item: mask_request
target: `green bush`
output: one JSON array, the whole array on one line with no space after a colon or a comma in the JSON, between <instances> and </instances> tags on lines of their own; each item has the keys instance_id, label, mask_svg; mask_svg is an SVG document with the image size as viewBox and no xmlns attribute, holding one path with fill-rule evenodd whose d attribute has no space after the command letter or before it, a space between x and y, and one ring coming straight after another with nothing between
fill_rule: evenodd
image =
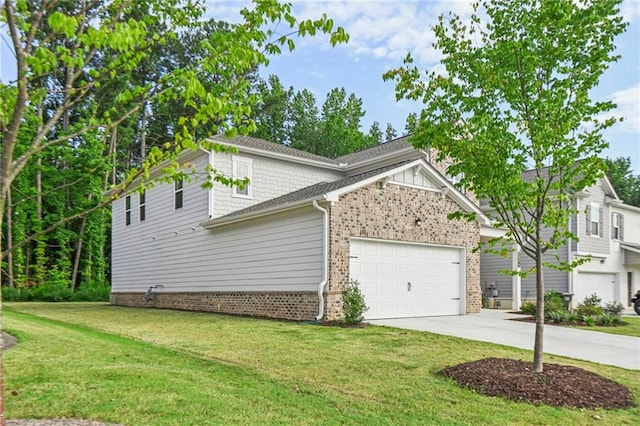
<instances>
[{"instance_id":1,"label":"green bush","mask_svg":"<svg viewBox=\"0 0 640 426\"><path fill-rule=\"evenodd\" d=\"M548 317L551 312L567 312L562 294L554 290L552 290L545 295L545 317Z\"/></svg>"},{"instance_id":2,"label":"green bush","mask_svg":"<svg viewBox=\"0 0 640 426\"><path fill-rule=\"evenodd\" d=\"M75 296L73 290L66 285L57 283L46 283L33 290L33 300L40 301L52 302L73 301Z\"/></svg>"},{"instance_id":3,"label":"green bush","mask_svg":"<svg viewBox=\"0 0 640 426\"><path fill-rule=\"evenodd\" d=\"M612 315L618 317L620 317L625 308L621 303L611 301L606 304L603 308L603 313L607 315Z\"/></svg>"},{"instance_id":4,"label":"green bush","mask_svg":"<svg viewBox=\"0 0 640 426\"><path fill-rule=\"evenodd\" d=\"M34 296L31 289L27 287L6 287L2 286L2 301L13 302L32 301Z\"/></svg>"},{"instance_id":5,"label":"green bush","mask_svg":"<svg viewBox=\"0 0 640 426\"><path fill-rule=\"evenodd\" d=\"M362 322L364 313L369 309L366 305L364 298L359 288L359 282L352 279L347 287L342 291L343 301L344 322L347 324L356 324Z\"/></svg>"},{"instance_id":6,"label":"green bush","mask_svg":"<svg viewBox=\"0 0 640 426\"><path fill-rule=\"evenodd\" d=\"M606 326L618 325L622 323L621 318L615 315L610 315L604 314L596 318L597 325Z\"/></svg>"},{"instance_id":7,"label":"green bush","mask_svg":"<svg viewBox=\"0 0 640 426\"><path fill-rule=\"evenodd\" d=\"M102 284L92 284L88 285L81 286L79 290L75 293L74 297L74 301L102 302L108 302L111 289L110 286Z\"/></svg>"},{"instance_id":8,"label":"green bush","mask_svg":"<svg viewBox=\"0 0 640 426\"><path fill-rule=\"evenodd\" d=\"M588 326L594 326L596 322L596 317L590 316L582 316L582 319L585 325Z\"/></svg>"},{"instance_id":9,"label":"green bush","mask_svg":"<svg viewBox=\"0 0 640 426\"><path fill-rule=\"evenodd\" d=\"M603 309L600 305L601 299L595 293L590 296L585 297L582 303L579 304L576 308L576 312L580 317L589 316L593 316L600 317L603 313Z\"/></svg>"},{"instance_id":10,"label":"green bush","mask_svg":"<svg viewBox=\"0 0 640 426\"><path fill-rule=\"evenodd\" d=\"M536 311L536 305L534 302L528 301L524 301L526 302L523 302L520 308L521 313L529 315L535 315Z\"/></svg>"}]
</instances>

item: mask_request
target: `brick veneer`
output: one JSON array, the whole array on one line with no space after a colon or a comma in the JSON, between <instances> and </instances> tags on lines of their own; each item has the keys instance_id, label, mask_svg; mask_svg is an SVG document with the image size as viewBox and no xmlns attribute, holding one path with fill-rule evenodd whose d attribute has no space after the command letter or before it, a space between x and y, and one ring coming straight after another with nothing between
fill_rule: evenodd
<instances>
[{"instance_id":1,"label":"brick veneer","mask_svg":"<svg viewBox=\"0 0 640 426\"><path fill-rule=\"evenodd\" d=\"M208 312L297 320L307 320L314 319L318 312L318 297L317 292L183 292L169 293L157 292L151 301L145 300L145 293L111 293L110 300L112 304L133 307L149 307Z\"/></svg>"},{"instance_id":2,"label":"brick veneer","mask_svg":"<svg viewBox=\"0 0 640 426\"><path fill-rule=\"evenodd\" d=\"M411 187L389 184L384 187L378 182L344 195L330 209L330 257L329 280L325 293L326 319L334 319L342 316L341 303L341 292L349 280L349 238L358 237L459 246L466 248L466 313L478 313L481 306L480 271L480 254L472 252L479 242L479 227L477 223L460 220L448 220L447 215L460 209L454 201L438 192L428 191ZM416 217L422 219L422 226L415 226Z\"/></svg>"}]
</instances>

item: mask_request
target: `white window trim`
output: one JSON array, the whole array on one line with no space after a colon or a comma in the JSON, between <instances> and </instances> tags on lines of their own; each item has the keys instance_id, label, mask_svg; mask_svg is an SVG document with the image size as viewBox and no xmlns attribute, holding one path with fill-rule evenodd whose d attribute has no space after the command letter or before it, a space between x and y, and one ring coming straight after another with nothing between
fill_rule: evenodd
<instances>
[{"instance_id":1,"label":"white window trim","mask_svg":"<svg viewBox=\"0 0 640 426\"><path fill-rule=\"evenodd\" d=\"M146 190L142 190L138 195L139 204L138 209L138 222L142 222L146 221L146 216L147 212L146 205L146 199L147 193L146 195ZM144 209L144 219L142 213L142 212ZM143 201L143 197L144 195L144 199Z\"/></svg>"},{"instance_id":2,"label":"white window trim","mask_svg":"<svg viewBox=\"0 0 640 426\"><path fill-rule=\"evenodd\" d=\"M174 207L174 211L176 211L181 210L184 206L184 179L180 179L180 188L178 188L178 181L174 181L174 195L173 199ZM176 199L176 195L179 191L181 194L181 204L178 208L177 206Z\"/></svg>"},{"instance_id":3,"label":"white window trim","mask_svg":"<svg viewBox=\"0 0 640 426\"><path fill-rule=\"evenodd\" d=\"M622 228L622 214L618 212L613 212L611 218L612 235L611 236L612 240L621 241L623 241ZM616 226L615 219L613 218L617 218L617 224ZM616 233L614 230L617 230L617 236Z\"/></svg>"},{"instance_id":4,"label":"white window trim","mask_svg":"<svg viewBox=\"0 0 640 426\"><path fill-rule=\"evenodd\" d=\"M589 225L591 232L590 236L593 237L599 238L601 233L600 224L601 219L600 216L600 204L591 202L589 205L590 213L589 218L590 222ZM597 223L597 231L595 234L593 231L593 223ZM597 219L594 221L594 212L595 210Z\"/></svg>"},{"instance_id":5,"label":"white window trim","mask_svg":"<svg viewBox=\"0 0 640 426\"><path fill-rule=\"evenodd\" d=\"M237 176L237 165L242 164L246 165L248 172L246 177L248 177L250 182L247 186L247 194L237 193L238 187L233 186L232 191L232 196L236 198L253 199L252 166L252 159L250 158L236 156L232 156L232 175L233 179L241 179L246 176Z\"/></svg>"},{"instance_id":6,"label":"white window trim","mask_svg":"<svg viewBox=\"0 0 640 426\"><path fill-rule=\"evenodd\" d=\"M131 195L127 195L125 198L125 226L130 226L132 222L132 216L131 199Z\"/></svg>"}]
</instances>

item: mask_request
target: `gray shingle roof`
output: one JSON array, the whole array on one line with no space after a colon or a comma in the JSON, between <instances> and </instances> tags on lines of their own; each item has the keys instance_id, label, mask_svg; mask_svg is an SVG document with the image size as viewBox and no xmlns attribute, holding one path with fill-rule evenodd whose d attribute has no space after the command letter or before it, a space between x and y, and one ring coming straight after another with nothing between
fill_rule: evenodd
<instances>
[{"instance_id":1,"label":"gray shingle roof","mask_svg":"<svg viewBox=\"0 0 640 426\"><path fill-rule=\"evenodd\" d=\"M386 156L395 152L413 149L413 147L408 141L409 136L406 136L368 148L343 156L333 159L296 149L277 143L267 141L262 139L246 136L237 136L233 138L227 138L221 135L217 135L210 138L216 141L272 152L325 163L329 165L353 164L368 160Z\"/></svg>"},{"instance_id":2,"label":"gray shingle roof","mask_svg":"<svg viewBox=\"0 0 640 426\"><path fill-rule=\"evenodd\" d=\"M325 157L289 147L281 144L267 141L262 139L246 136L238 136L231 138L227 138L221 135L212 136L211 139L223 143L231 144L282 154L300 158L322 162L332 165L338 164L335 160Z\"/></svg>"},{"instance_id":3,"label":"gray shingle roof","mask_svg":"<svg viewBox=\"0 0 640 426\"><path fill-rule=\"evenodd\" d=\"M387 142L340 157L336 158L335 161L340 164L341 163L352 164L371 159L384 156L401 150L409 149L413 149L413 146L408 142L409 136L406 136Z\"/></svg>"},{"instance_id":4,"label":"gray shingle roof","mask_svg":"<svg viewBox=\"0 0 640 426\"><path fill-rule=\"evenodd\" d=\"M321 182L284 195L228 214L213 220L209 223L214 223L217 221L224 221L238 216L242 216L253 213L257 213L279 207L284 207L295 202L307 200L310 202L315 199L319 198L324 194L340 189L401 166L414 160L409 160L391 165L352 176L333 182Z\"/></svg>"}]
</instances>

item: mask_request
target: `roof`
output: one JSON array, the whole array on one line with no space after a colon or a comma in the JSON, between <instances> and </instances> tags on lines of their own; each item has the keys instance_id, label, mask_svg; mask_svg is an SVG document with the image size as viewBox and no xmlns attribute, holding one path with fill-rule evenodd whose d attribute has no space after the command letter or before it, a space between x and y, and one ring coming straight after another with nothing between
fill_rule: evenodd
<instances>
[{"instance_id":1,"label":"roof","mask_svg":"<svg viewBox=\"0 0 640 426\"><path fill-rule=\"evenodd\" d=\"M332 182L323 182L309 186L282 196L271 199L265 201L211 220L206 223L223 222L238 217L252 216L266 211L277 210L281 207L296 205L300 202L310 202L314 200L324 199L324 195L329 193L352 185L383 173L390 170L396 169L409 161L404 162L373 170Z\"/></svg>"},{"instance_id":2,"label":"roof","mask_svg":"<svg viewBox=\"0 0 640 426\"><path fill-rule=\"evenodd\" d=\"M392 155L413 151L416 149L408 142L409 136L405 136L394 140L378 144L372 147L361 150L354 153L332 159L330 158L310 153L277 143L271 142L261 139L248 136L238 136L231 138L224 137L223 135L217 135L210 138L211 140L225 144L235 146L241 149L245 148L251 151L260 151L264 153L276 154L302 160L310 161L323 164L330 167L343 169L351 165L386 157Z\"/></svg>"},{"instance_id":3,"label":"roof","mask_svg":"<svg viewBox=\"0 0 640 426\"><path fill-rule=\"evenodd\" d=\"M354 153L339 157L334 160L340 164L352 164L384 156L401 151L410 151L416 149L408 142L409 136L405 136L400 138L379 144L369 148L358 151Z\"/></svg>"},{"instance_id":4,"label":"roof","mask_svg":"<svg viewBox=\"0 0 640 426\"><path fill-rule=\"evenodd\" d=\"M472 210L479 214L479 221L486 223L490 221L477 206L456 189L452 184L428 163L422 159L404 161L344 178L333 182L322 182L301 189L228 214L223 216L202 222L201 225L206 228L211 228L260 216L303 206L322 200L337 201L339 196L378 180L386 178L408 168L419 167L428 171L434 178L442 184L443 193L447 193L462 206L468 210Z\"/></svg>"}]
</instances>

